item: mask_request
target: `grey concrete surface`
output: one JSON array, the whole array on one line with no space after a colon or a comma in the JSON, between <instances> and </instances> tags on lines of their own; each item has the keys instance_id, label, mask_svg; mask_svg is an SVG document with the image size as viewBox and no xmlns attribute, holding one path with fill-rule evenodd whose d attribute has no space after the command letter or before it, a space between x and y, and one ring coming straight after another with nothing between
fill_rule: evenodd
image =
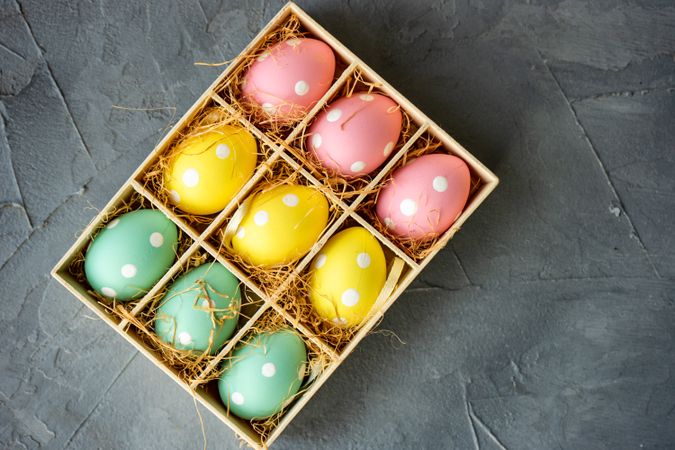
<instances>
[{"instance_id":1,"label":"grey concrete surface","mask_svg":"<svg viewBox=\"0 0 675 450\"><path fill-rule=\"evenodd\" d=\"M391 309L379 328L395 331L404 344L384 333L370 336L324 386L274 446L279 449L356 448L389 449L675 449L675 117L675 5L670 1L438 1L428 2L396 1L300 2L306 10L496 172L503 183ZM200 449L204 444L193 400L48 277L50 268L157 142L170 122L185 111L222 69L194 66L195 61L219 62L234 57L281 6L281 2L186 0L180 2L0 0L0 331L0 443L4 448L135 449ZM233 434L203 409L208 449L239 448ZM164 108L153 111L130 111L113 107Z\"/></svg>"}]
</instances>

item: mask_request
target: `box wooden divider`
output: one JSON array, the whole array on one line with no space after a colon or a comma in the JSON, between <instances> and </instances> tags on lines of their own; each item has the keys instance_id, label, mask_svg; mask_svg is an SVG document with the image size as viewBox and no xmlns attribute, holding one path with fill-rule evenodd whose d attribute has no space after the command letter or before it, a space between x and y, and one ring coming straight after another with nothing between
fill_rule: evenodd
<instances>
[{"instance_id":1,"label":"box wooden divider","mask_svg":"<svg viewBox=\"0 0 675 450\"><path fill-rule=\"evenodd\" d=\"M252 448L265 449L274 441L332 373L379 321L385 312L436 254L452 237L498 184L498 178L458 143L296 5L288 2L279 12L201 96L160 142L106 206L92 221L52 271L52 275L81 301L235 432ZM206 364L197 378L188 382L162 360L161 355L144 340L127 320L120 320L110 312L110 306L102 304L87 285L70 273L69 266L81 255L97 230L101 227L118 204L134 195L139 195L153 207L160 210L175 223L192 242L155 286L129 309L132 318L142 313L149 303L182 269L191 253L203 250L231 271L253 295L262 299L262 305L236 332L217 355ZM275 164L287 164L308 184L322 190L338 213L308 254L290 269L288 277L275 289L263 288L250 279L245 270L234 264L219 248L213 237L228 221L247 196ZM221 212L206 219L199 228L183 217L172 205L165 203L144 182L144 176L204 109L209 107L221 109L253 134L266 151L253 176ZM263 315L271 312L281 315L306 341L324 353L331 361L294 402L286 408L276 427L261 435L247 422L228 413L211 378L223 360ZM371 88L388 96L399 104L412 127L407 139L400 141L384 166L364 182L365 186L352 196L346 197L328 185L315 168L307 166L299 156L298 140L316 115L337 95L347 82L356 79L366 80ZM333 84L318 103L283 135L269 133L257 126L221 94L232 76L247 61L246 57L261 51L267 36L290 21L299 21L301 34L322 40L331 46L341 64ZM285 288L298 279L329 238L345 224L358 224L370 231L384 247L388 263L386 284L367 318L339 347L324 340L287 309ZM468 164L474 180L474 188L465 209L456 221L422 257L415 257L403 246L386 236L374 226L372 214L364 214L363 209L369 193L382 186L391 172L420 141L430 138L440 143L443 152L458 156Z\"/></svg>"}]
</instances>

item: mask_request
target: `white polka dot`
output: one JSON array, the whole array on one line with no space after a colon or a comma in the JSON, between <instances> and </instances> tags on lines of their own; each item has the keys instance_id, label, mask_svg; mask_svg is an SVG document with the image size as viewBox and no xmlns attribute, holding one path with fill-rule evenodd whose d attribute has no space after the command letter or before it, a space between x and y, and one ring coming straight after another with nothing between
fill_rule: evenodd
<instances>
[{"instance_id":1,"label":"white polka dot","mask_svg":"<svg viewBox=\"0 0 675 450\"><path fill-rule=\"evenodd\" d=\"M180 344L184 345L188 345L192 342L192 338L190 334L186 332L182 332L177 335Z\"/></svg>"},{"instance_id":2,"label":"white polka dot","mask_svg":"<svg viewBox=\"0 0 675 450\"><path fill-rule=\"evenodd\" d=\"M314 265L315 269L319 269L324 266L327 260L327 256L324 254L319 254L316 258L315 263Z\"/></svg>"},{"instance_id":3,"label":"white polka dot","mask_svg":"<svg viewBox=\"0 0 675 450\"><path fill-rule=\"evenodd\" d=\"M201 303L202 307L205 308L212 308L211 303L209 299L203 299Z\"/></svg>"},{"instance_id":4,"label":"white polka dot","mask_svg":"<svg viewBox=\"0 0 675 450\"><path fill-rule=\"evenodd\" d=\"M409 217L414 215L417 211L418 206L416 202L412 199L406 198L400 204L400 210L402 214Z\"/></svg>"},{"instance_id":5,"label":"white polka dot","mask_svg":"<svg viewBox=\"0 0 675 450\"><path fill-rule=\"evenodd\" d=\"M332 108L328 113L326 119L329 122L335 122L341 118L342 112L339 108Z\"/></svg>"},{"instance_id":6,"label":"white polka dot","mask_svg":"<svg viewBox=\"0 0 675 450\"><path fill-rule=\"evenodd\" d=\"M117 218L115 218L108 224L106 228L110 229L115 228L119 223L121 221Z\"/></svg>"},{"instance_id":7,"label":"white polka dot","mask_svg":"<svg viewBox=\"0 0 675 450\"><path fill-rule=\"evenodd\" d=\"M171 191L170 192L170 199L174 204L178 204L179 203L181 199L179 194L177 191L173 190Z\"/></svg>"},{"instance_id":8,"label":"white polka dot","mask_svg":"<svg viewBox=\"0 0 675 450\"><path fill-rule=\"evenodd\" d=\"M121 275L125 278L133 278L137 273L137 269L135 265L131 264L126 264L122 266L121 271Z\"/></svg>"},{"instance_id":9,"label":"white polka dot","mask_svg":"<svg viewBox=\"0 0 675 450\"><path fill-rule=\"evenodd\" d=\"M341 301L344 305L348 307L352 307L356 305L360 299L360 295L358 291L354 288L350 288L343 292L341 297Z\"/></svg>"},{"instance_id":10,"label":"white polka dot","mask_svg":"<svg viewBox=\"0 0 675 450\"><path fill-rule=\"evenodd\" d=\"M262 106L263 110L268 114L273 115L271 114L275 114L276 111L276 107L272 103L266 102L262 104Z\"/></svg>"},{"instance_id":11,"label":"white polka dot","mask_svg":"<svg viewBox=\"0 0 675 450\"><path fill-rule=\"evenodd\" d=\"M433 180L432 185L434 190L438 192L444 192L446 191L448 187L448 183L447 179L443 176L436 176Z\"/></svg>"},{"instance_id":12,"label":"white polka dot","mask_svg":"<svg viewBox=\"0 0 675 450\"><path fill-rule=\"evenodd\" d=\"M299 202L299 197L295 194L286 194L282 199L282 201L286 206L293 207L297 206Z\"/></svg>"},{"instance_id":13,"label":"white polka dot","mask_svg":"<svg viewBox=\"0 0 675 450\"><path fill-rule=\"evenodd\" d=\"M265 51L256 59L261 62L268 58L270 56L270 52L269 51Z\"/></svg>"},{"instance_id":14,"label":"white polka dot","mask_svg":"<svg viewBox=\"0 0 675 450\"><path fill-rule=\"evenodd\" d=\"M294 89L295 93L300 96L302 96L306 95L309 91L309 86L307 82L303 80L300 80L295 84Z\"/></svg>"},{"instance_id":15,"label":"white polka dot","mask_svg":"<svg viewBox=\"0 0 675 450\"><path fill-rule=\"evenodd\" d=\"M162 234L158 232L153 232L150 236L150 240L149 238L150 243L153 247L158 248L162 246L164 242L164 238Z\"/></svg>"},{"instance_id":16,"label":"white polka dot","mask_svg":"<svg viewBox=\"0 0 675 450\"><path fill-rule=\"evenodd\" d=\"M245 237L245 229L242 227L240 227L236 233L237 238L242 239Z\"/></svg>"},{"instance_id":17,"label":"white polka dot","mask_svg":"<svg viewBox=\"0 0 675 450\"><path fill-rule=\"evenodd\" d=\"M346 325L347 321L345 318L340 317L336 317L331 320L334 324L339 326Z\"/></svg>"},{"instance_id":18,"label":"white polka dot","mask_svg":"<svg viewBox=\"0 0 675 450\"><path fill-rule=\"evenodd\" d=\"M216 149L216 154L219 159L225 159L229 157L231 152L230 148L228 145L224 144L219 144Z\"/></svg>"},{"instance_id":19,"label":"white polka dot","mask_svg":"<svg viewBox=\"0 0 675 450\"><path fill-rule=\"evenodd\" d=\"M351 171L357 173L363 171L366 165L365 162L361 161L355 161L350 167Z\"/></svg>"},{"instance_id":20,"label":"white polka dot","mask_svg":"<svg viewBox=\"0 0 675 450\"><path fill-rule=\"evenodd\" d=\"M311 142L314 149L318 149L321 145L322 143L322 139L321 135L317 133L312 136Z\"/></svg>"},{"instance_id":21,"label":"white polka dot","mask_svg":"<svg viewBox=\"0 0 675 450\"><path fill-rule=\"evenodd\" d=\"M270 362L263 364L262 369L261 367L261 372L263 376L269 378L274 376L276 372L276 368L274 364Z\"/></svg>"},{"instance_id":22,"label":"white polka dot","mask_svg":"<svg viewBox=\"0 0 675 450\"><path fill-rule=\"evenodd\" d=\"M231 395L231 402L237 405L243 405L245 400L243 394L239 392L233 392Z\"/></svg>"},{"instance_id":23,"label":"white polka dot","mask_svg":"<svg viewBox=\"0 0 675 450\"><path fill-rule=\"evenodd\" d=\"M386 145L383 152L384 156L389 156L393 150L395 145L394 142L389 141Z\"/></svg>"},{"instance_id":24,"label":"white polka dot","mask_svg":"<svg viewBox=\"0 0 675 450\"><path fill-rule=\"evenodd\" d=\"M365 269L369 267L371 263L371 258L369 254L365 252L363 252L358 254L357 259L357 263L360 268Z\"/></svg>"},{"instance_id":25,"label":"white polka dot","mask_svg":"<svg viewBox=\"0 0 675 450\"><path fill-rule=\"evenodd\" d=\"M293 38L286 41L287 45L288 45L295 48L295 47L299 46L302 42L301 40L297 38Z\"/></svg>"},{"instance_id":26,"label":"white polka dot","mask_svg":"<svg viewBox=\"0 0 675 450\"><path fill-rule=\"evenodd\" d=\"M183 174L182 179L183 183L188 187L195 187L199 182L199 174L196 169L192 168L186 170Z\"/></svg>"},{"instance_id":27,"label":"white polka dot","mask_svg":"<svg viewBox=\"0 0 675 450\"><path fill-rule=\"evenodd\" d=\"M370 102L374 100L374 98L372 95L368 94L362 94L358 97L363 101L368 102Z\"/></svg>"},{"instance_id":28,"label":"white polka dot","mask_svg":"<svg viewBox=\"0 0 675 450\"><path fill-rule=\"evenodd\" d=\"M391 228L394 227L394 221L389 217L385 217L384 220L385 225L387 228Z\"/></svg>"},{"instance_id":29,"label":"white polka dot","mask_svg":"<svg viewBox=\"0 0 675 450\"><path fill-rule=\"evenodd\" d=\"M104 296L112 298L112 297L116 297L117 295L116 291L112 288L108 287L102 287L101 290L101 292Z\"/></svg>"},{"instance_id":30,"label":"white polka dot","mask_svg":"<svg viewBox=\"0 0 675 450\"><path fill-rule=\"evenodd\" d=\"M259 226L264 226L269 220L269 215L266 211L262 210L257 212L254 216L254 223Z\"/></svg>"}]
</instances>

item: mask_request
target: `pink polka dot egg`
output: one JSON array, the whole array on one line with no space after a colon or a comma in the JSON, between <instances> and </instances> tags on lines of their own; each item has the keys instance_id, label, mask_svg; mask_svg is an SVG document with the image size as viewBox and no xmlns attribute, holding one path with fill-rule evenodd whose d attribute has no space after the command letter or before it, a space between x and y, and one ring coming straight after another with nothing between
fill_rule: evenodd
<instances>
[{"instance_id":1,"label":"pink polka dot egg","mask_svg":"<svg viewBox=\"0 0 675 450\"><path fill-rule=\"evenodd\" d=\"M274 45L259 55L245 74L242 86L244 100L260 107L271 117L282 120L295 120L300 118L324 95L331 85L334 76L336 61L332 49L324 42L309 38L293 38Z\"/></svg>"},{"instance_id":2,"label":"pink polka dot egg","mask_svg":"<svg viewBox=\"0 0 675 450\"><path fill-rule=\"evenodd\" d=\"M343 97L330 104L327 109L320 113L309 128L306 147L325 169L345 178L351 179L366 175L377 169L392 153L401 132L402 122L402 114L398 105L390 98L382 94L363 92L359 92L347 97Z\"/></svg>"},{"instance_id":3,"label":"pink polka dot egg","mask_svg":"<svg viewBox=\"0 0 675 450\"><path fill-rule=\"evenodd\" d=\"M379 219L394 236L416 240L423 240L435 237L446 231L459 217L468 199L471 180L469 169L466 163L458 157L446 154L428 154L415 159L395 171L389 181L381 190L376 203L376 213Z\"/></svg>"}]
</instances>

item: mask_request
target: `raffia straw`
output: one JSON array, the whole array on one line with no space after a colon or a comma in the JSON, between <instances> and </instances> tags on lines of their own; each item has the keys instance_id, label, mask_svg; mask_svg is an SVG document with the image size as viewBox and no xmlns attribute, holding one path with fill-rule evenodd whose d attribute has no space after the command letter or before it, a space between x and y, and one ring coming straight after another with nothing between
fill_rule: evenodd
<instances>
[{"instance_id":1,"label":"raffia straw","mask_svg":"<svg viewBox=\"0 0 675 450\"><path fill-rule=\"evenodd\" d=\"M172 120L175 115L177 109L175 106L157 107L151 108L133 107L129 107L118 105L113 104L110 108L117 109L126 111L141 112L150 112L163 111L168 110L172 112Z\"/></svg>"},{"instance_id":2,"label":"raffia straw","mask_svg":"<svg viewBox=\"0 0 675 450\"><path fill-rule=\"evenodd\" d=\"M86 288L86 292L92 297L114 317L113 311L120 308L124 310L131 311L135 306L143 297L144 293L134 300L123 302L103 296L91 288L85 274L84 267L85 255L89 245L80 250L71 261L68 267L68 271L80 285ZM113 219L129 212L141 209L155 209L151 202L141 195L134 191L128 199L123 200L118 204L102 212L102 219L98 225L93 229L90 235L92 239ZM186 252L192 243L189 237L183 233L179 226L178 228L178 245L175 251L176 259Z\"/></svg>"},{"instance_id":3,"label":"raffia straw","mask_svg":"<svg viewBox=\"0 0 675 450\"><path fill-rule=\"evenodd\" d=\"M158 201L163 204L177 216L199 231L203 231L212 221L217 214L207 215L190 214L181 210L170 201L170 192L165 186L165 175L173 160L180 151L180 147L186 140L212 131L226 125L241 126L238 116L230 114L225 108L218 106L210 106L201 111L184 129L180 131L178 139L165 151L159 154L157 159L143 174L140 183L155 196ZM258 161L264 161L273 152L264 144L258 142Z\"/></svg>"},{"instance_id":4,"label":"raffia straw","mask_svg":"<svg viewBox=\"0 0 675 450\"><path fill-rule=\"evenodd\" d=\"M277 298L277 304L296 321L304 326L316 337L325 343L339 354L352 339L363 325L367 323L374 315L378 313L388 300L399 281L405 267L404 261L390 256L387 260L387 276L381 290L371 308L359 323L349 327L341 327L324 318L317 314L310 299L311 288L309 282L312 276L314 269L313 265L309 265L303 272L289 282L283 289L283 293ZM339 230L359 225L353 219L349 219Z\"/></svg>"},{"instance_id":5,"label":"raffia straw","mask_svg":"<svg viewBox=\"0 0 675 450\"><path fill-rule=\"evenodd\" d=\"M390 180L392 175L395 171L409 162L423 155L434 153L448 153L443 148L443 144L435 138L425 132L418 140L412 148L406 152L390 171L390 176L384 179L363 201L357 208L358 213L362 215L380 232L400 248L415 261L421 261L439 248L442 235L430 235L421 239L404 238L392 234L386 226L379 219L376 214L376 204L381 190ZM471 173L471 185L467 204L469 204L472 197L480 187L482 182L476 174Z\"/></svg>"},{"instance_id":6,"label":"raffia straw","mask_svg":"<svg viewBox=\"0 0 675 450\"><path fill-rule=\"evenodd\" d=\"M199 409L197 398L195 391L191 389L191 394L193 401L194 407L199 420L201 433L202 433L203 445L203 450L207 450L208 445L208 441L205 427L202 415Z\"/></svg>"},{"instance_id":7,"label":"raffia straw","mask_svg":"<svg viewBox=\"0 0 675 450\"><path fill-rule=\"evenodd\" d=\"M397 342L401 346L406 345L406 342L401 339L394 331L386 329L376 329L379 324L382 320L384 316L382 316L378 322L369 333L369 335L380 335L386 338L391 338L391 342ZM393 343L394 348L400 348L396 347Z\"/></svg>"},{"instance_id":8,"label":"raffia straw","mask_svg":"<svg viewBox=\"0 0 675 450\"><path fill-rule=\"evenodd\" d=\"M333 171L322 166L314 154L307 149L307 142L311 134L308 129L312 122L306 125L295 139L289 144L283 144L306 169L320 181L331 188L340 199L347 201L363 193L369 194L372 190L365 189L371 180L379 171L377 170L365 175L352 179L342 177ZM361 70L356 70L345 82L342 87L331 101L344 97L348 97L357 92L377 93L387 95L381 89L381 83L367 81ZM391 154L394 155L411 138L418 128L405 110L398 105L395 109L400 109L403 118L400 136ZM327 110L331 103L324 106L323 111Z\"/></svg>"},{"instance_id":9,"label":"raffia straw","mask_svg":"<svg viewBox=\"0 0 675 450\"><path fill-rule=\"evenodd\" d=\"M283 295L279 296L277 303L292 317L299 323L303 325L315 336L339 353L349 342L358 331L358 327L340 327L325 319L318 315L315 311L309 297L310 288L309 281L313 269L311 265L302 274L292 279L284 289Z\"/></svg>"},{"instance_id":10,"label":"raffia straw","mask_svg":"<svg viewBox=\"0 0 675 450\"><path fill-rule=\"evenodd\" d=\"M230 262L241 268L244 273L248 274L248 278L257 286L266 293L271 296L292 272L301 258L288 264L273 266L258 266L250 263L232 251L228 244L229 239L226 235L227 226L232 219L232 215L223 225L214 232L210 238L211 243L217 248L219 253L225 255ZM310 183L301 173L280 158L268 166L260 181L247 196L247 200L259 194L283 185L297 185L310 186L322 192L326 198L329 208L329 215L326 228L343 213L328 197L325 192L327 188L319 188Z\"/></svg>"},{"instance_id":11,"label":"raffia straw","mask_svg":"<svg viewBox=\"0 0 675 450\"><path fill-rule=\"evenodd\" d=\"M121 319L126 319L139 334L142 340L156 353L160 360L177 372L179 377L190 384L198 380L199 384L207 383L215 378L218 374L209 374L201 379L200 376L205 368L217 356L217 348L212 353L214 331L211 332L209 348L201 352L175 349L171 344L163 341L154 333L154 325L158 308L172 298L166 295L168 290L176 279L191 270L204 264L214 263L211 257L206 251L196 251L188 259L171 281L152 297L144 309L134 317L127 309L115 308L112 313L116 315ZM213 325L221 325L226 320L230 319L236 315L238 305L232 304L226 310L218 309L212 306L208 307L201 305L201 300L211 298L207 289L214 291L216 295L229 298L227 295L219 293L201 279L195 286L174 294L179 295L194 291L197 295L195 308L209 313ZM244 323L250 318L245 311L248 306L262 303L246 295L245 287L240 283L241 301L239 311L239 323ZM225 313L221 318L216 317L216 313Z\"/></svg>"},{"instance_id":12,"label":"raffia straw","mask_svg":"<svg viewBox=\"0 0 675 450\"><path fill-rule=\"evenodd\" d=\"M248 69L259 56L273 46L281 42L292 39L305 37L309 34L303 30L299 19L296 15L292 15L277 28L267 35L260 45L245 55L237 68L216 87L216 92L225 99L232 106L242 112L244 117L274 140L280 143L283 139L292 129L294 124L303 118L306 113L299 111L297 115L286 119L281 119L271 116L258 105L243 98L241 90L245 75Z\"/></svg>"},{"instance_id":13,"label":"raffia straw","mask_svg":"<svg viewBox=\"0 0 675 450\"><path fill-rule=\"evenodd\" d=\"M332 362L331 357L291 326L286 319L274 310L270 309L263 314L252 326L238 344L236 348L240 348L244 345L254 345L249 342L258 333L275 332L285 328L291 329L297 333L303 340L306 346L308 363L304 367L304 380L298 392L286 401L281 411L265 419L253 419L249 421L253 430L260 436L262 444L265 445L265 441L277 425L290 405L303 395L322 371L326 369ZM225 405L228 416L230 413L230 406L228 402ZM217 370L218 376L222 373L223 365Z\"/></svg>"}]
</instances>

